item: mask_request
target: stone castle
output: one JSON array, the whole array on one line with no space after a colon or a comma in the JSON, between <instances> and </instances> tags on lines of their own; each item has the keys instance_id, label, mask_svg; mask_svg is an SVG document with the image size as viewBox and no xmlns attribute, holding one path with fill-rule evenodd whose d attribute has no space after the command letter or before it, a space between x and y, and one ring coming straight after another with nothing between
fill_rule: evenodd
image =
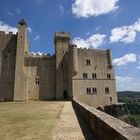
<instances>
[{"instance_id":1,"label":"stone castle","mask_svg":"<svg viewBox=\"0 0 140 140\"><path fill-rule=\"evenodd\" d=\"M54 100L71 99L75 97L89 105L97 108L117 103L117 99L114 70L112 64L112 56L110 50L83 49L82 49L73 44L70 44L70 34L63 32L56 32L54 39L55 51L55 55L36 55L29 52L29 45L26 32L27 26L26 22L23 19L18 22L18 33L15 35L10 32L7 35L4 31L0 31L0 99L3 100L24 101L33 100Z\"/></svg>"}]
</instances>

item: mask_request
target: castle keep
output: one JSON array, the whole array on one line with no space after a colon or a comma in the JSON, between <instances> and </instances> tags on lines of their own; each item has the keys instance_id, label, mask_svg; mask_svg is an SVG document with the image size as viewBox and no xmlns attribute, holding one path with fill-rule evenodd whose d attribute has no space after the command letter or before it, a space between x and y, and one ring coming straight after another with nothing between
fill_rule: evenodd
<instances>
[{"instance_id":1,"label":"castle keep","mask_svg":"<svg viewBox=\"0 0 140 140\"><path fill-rule=\"evenodd\" d=\"M97 107L101 107L115 103L117 103L117 97L115 85L115 77L114 70L112 64L112 56L110 50L105 50L87 49L77 48L77 46L73 44L70 44L70 34L62 32L56 32L54 39L55 51L55 55L43 55L33 54L29 52L29 45L26 32L27 25L23 19L18 23L18 33L15 35L10 32L7 34L1 31L0 34L0 99L3 100L24 101L33 100L52 100L71 99L75 97L91 106Z\"/></svg>"}]
</instances>

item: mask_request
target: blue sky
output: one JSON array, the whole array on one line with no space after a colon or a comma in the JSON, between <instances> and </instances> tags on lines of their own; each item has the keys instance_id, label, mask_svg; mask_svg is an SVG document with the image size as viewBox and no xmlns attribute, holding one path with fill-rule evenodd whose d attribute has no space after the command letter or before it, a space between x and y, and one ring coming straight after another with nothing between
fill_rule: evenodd
<instances>
[{"instance_id":1,"label":"blue sky","mask_svg":"<svg viewBox=\"0 0 140 140\"><path fill-rule=\"evenodd\" d=\"M138 0L133 1L131 0L72 0L26 0L22 1L16 0L0 0L1 4L0 13L0 30L10 31L17 32L17 23L22 17L26 20L28 27L28 34L30 45L30 51L35 52L39 52L37 51L54 54L54 33L57 31L65 31L71 33L71 41L74 41L80 47L103 49L111 49L113 57L113 63L115 67L116 76L117 82L117 90L127 90L140 91L140 7L139 9L140 1Z\"/></svg>"}]
</instances>

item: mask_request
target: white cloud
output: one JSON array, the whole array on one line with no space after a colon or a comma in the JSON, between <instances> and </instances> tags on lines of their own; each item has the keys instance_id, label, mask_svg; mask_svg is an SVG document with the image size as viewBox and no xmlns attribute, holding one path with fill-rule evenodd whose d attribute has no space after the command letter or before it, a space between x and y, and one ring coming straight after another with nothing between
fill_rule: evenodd
<instances>
[{"instance_id":1,"label":"white cloud","mask_svg":"<svg viewBox=\"0 0 140 140\"><path fill-rule=\"evenodd\" d=\"M85 40L79 37L77 37L73 40L73 44L74 42L76 44L78 48L97 48L102 45L105 41L106 35L102 34L93 34L93 35L86 39Z\"/></svg>"},{"instance_id":2,"label":"white cloud","mask_svg":"<svg viewBox=\"0 0 140 140\"><path fill-rule=\"evenodd\" d=\"M137 56L136 58L136 54L130 53L132 54L127 54L122 57L114 59L113 62L114 65L119 66L125 65L129 63L136 62Z\"/></svg>"},{"instance_id":3,"label":"white cloud","mask_svg":"<svg viewBox=\"0 0 140 140\"><path fill-rule=\"evenodd\" d=\"M62 14L63 12L64 14L64 8L60 3L58 6Z\"/></svg>"},{"instance_id":4,"label":"white cloud","mask_svg":"<svg viewBox=\"0 0 140 140\"><path fill-rule=\"evenodd\" d=\"M116 82L119 84L127 83L132 81L133 78L128 76L120 77L122 76L116 76Z\"/></svg>"},{"instance_id":5,"label":"white cloud","mask_svg":"<svg viewBox=\"0 0 140 140\"><path fill-rule=\"evenodd\" d=\"M78 17L83 17L87 18L92 16L96 16L105 14L116 11L116 8L117 10L119 6L117 4L118 0L75 0L75 1L72 5L72 13L76 15Z\"/></svg>"},{"instance_id":6,"label":"white cloud","mask_svg":"<svg viewBox=\"0 0 140 140\"><path fill-rule=\"evenodd\" d=\"M132 91L140 91L140 89L139 82L135 79L129 76L116 76L116 81L117 91L127 91L125 90Z\"/></svg>"},{"instance_id":7,"label":"white cloud","mask_svg":"<svg viewBox=\"0 0 140 140\"><path fill-rule=\"evenodd\" d=\"M13 27L1 21L0 22L0 31L5 31L6 33L10 32L14 32L12 33L16 34L18 30L16 27Z\"/></svg>"},{"instance_id":8,"label":"white cloud","mask_svg":"<svg viewBox=\"0 0 140 140\"><path fill-rule=\"evenodd\" d=\"M134 42L136 38L137 32L140 32L140 19L137 20L139 21L137 21L133 24L129 26L115 27L117 28L112 29L110 38L110 42L120 42L118 41L122 42L126 43L126 44Z\"/></svg>"},{"instance_id":9,"label":"white cloud","mask_svg":"<svg viewBox=\"0 0 140 140\"><path fill-rule=\"evenodd\" d=\"M99 31L101 28L101 26L99 26L94 29L97 31Z\"/></svg>"},{"instance_id":10,"label":"white cloud","mask_svg":"<svg viewBox=\"0 0 140 140\"><path fill-rule=\"evenodd\" d=\"M6 33L13 32L13 34L16 34L18 31L17 27L13 27L1 21L0 22L0 31L5 31ZM27 30L29 33L33 31L32 30L31 27L27 27Z\"/></svg>"},{"instance_id":11,"label":"white cloud","mask_svg":"<svg viewBox=\"0 0 140 140\"><path fill-rule=\"evenodd\" d=\"M32 31L31 27L27 27L27 30L30 34Z\"/></svg>"},{"instance_id":12,"label":"white cloud","mask_svg":"<svg viewBox=\"0 0 140 140\"><path fill-rule=\"evenodd\" d=\"M6 11L6 15L7 14L11 16L14 16L14 13L10 11Z\"/></svg>"},{"instance_id":13,"label":"white cloud","mask_svg":"<svg viewBox=\"0 0 140 140\"><path fill-rule=\"evenodd\" d=\"M39 40L40 36L41 35L36 35L35 39L34 37L34 41L35 41Z\"/></svg>"}]
</instances>

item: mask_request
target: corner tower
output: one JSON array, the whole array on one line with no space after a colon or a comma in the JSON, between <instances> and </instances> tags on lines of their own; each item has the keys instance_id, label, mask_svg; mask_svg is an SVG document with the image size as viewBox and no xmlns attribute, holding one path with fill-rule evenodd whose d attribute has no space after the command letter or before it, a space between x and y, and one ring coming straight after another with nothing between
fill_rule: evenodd
<instances>
[{"instance_id":1,"label":"corner tower","mask_svg":"<svg viewBox=\"0 0 140 140\"><path fill-rule=\"evenodd\" d=\"M56 61L56 99L63 99L68 96L67 89L66 80L67 82L66 69L66 64L64 60L66 55L67 55L68 49L69 48L70 34L68 33L60 32L56 32L55 35L55 45Z\"/></svg>"},{"instance_id":2,"label":"corner tower","mask_svg":"<svg viewBox=\"0 0 140 140\"><path fill-rule=\"evenodd\" d=\"M27 84L26 80L27 82L26 76L24 70L24 58L26 54L27 56L28 50L28 49L27 32L26 34L27 25L23 18L22 20L19 21L18 26L17 43L16 54L16 58L15 75L15 79L14 96L14 100L21 100L23 101L27 100L28 96L27 98Z\"/></svg>"}]
</instances>

